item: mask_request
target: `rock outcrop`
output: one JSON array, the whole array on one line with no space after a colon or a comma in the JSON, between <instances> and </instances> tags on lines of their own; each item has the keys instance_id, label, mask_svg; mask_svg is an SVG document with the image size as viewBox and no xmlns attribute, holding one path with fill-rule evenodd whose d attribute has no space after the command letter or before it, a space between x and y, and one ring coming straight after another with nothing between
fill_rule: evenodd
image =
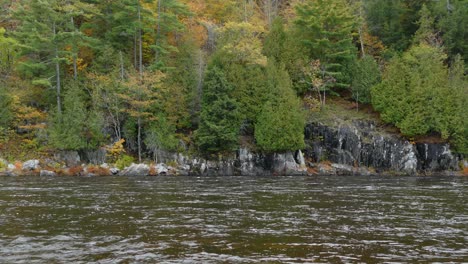
<instances>
[{"instance_id":1,"label":"rock outcrop","mask_svg":"<svg viewBox=\"0 0 468 264\"><path fill-rule=\"evenodd\" d=\"M398 136L383 132L376 128L375 123L370 121L356 121L336 127L326 126L319 123L312 123L307 125L305 131L305 137L308 146L304 154L314 162L319 162L324 160L328 160L335 163L357 167L363 166L373 168L378 172L390 171L411 174L418 172L434 172L450 170L459 170L458 165L460 160L459 156L452 153L448 144L444 143L417 143L413 144L406 140Z\"/></svg>"}]
</instances>

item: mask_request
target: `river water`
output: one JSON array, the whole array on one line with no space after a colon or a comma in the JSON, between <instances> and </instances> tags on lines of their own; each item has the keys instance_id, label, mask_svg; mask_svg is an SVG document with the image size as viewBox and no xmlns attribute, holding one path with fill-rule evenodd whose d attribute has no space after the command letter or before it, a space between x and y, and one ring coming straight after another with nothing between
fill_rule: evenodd
<instances>
[{"instance_id":1,"label":"river water","mask_svg":"<svg viewBox=\"0 0 468 264\"><path fill-rule=\"evenodd\" d=\"M467 208L468 178L463 177L273 177L57 177L51 178L29 177L0 177L0 263L221 263L300 263L323 262L341 263L352 262L468 262L468 213Z\"/></svg>"}]
</instances>

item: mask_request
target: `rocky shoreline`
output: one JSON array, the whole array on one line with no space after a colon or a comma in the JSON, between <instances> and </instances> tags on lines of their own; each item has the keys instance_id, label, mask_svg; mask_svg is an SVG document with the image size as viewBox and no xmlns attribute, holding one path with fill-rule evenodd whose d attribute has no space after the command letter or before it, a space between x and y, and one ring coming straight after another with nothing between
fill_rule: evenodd
<instances>
[{"instance_id":1,"label":"rocky shoreline","mask_svg":"<svg viewBox=\"0 0 468 264\"><path fill-rule=\"evenodd\" d=\"M186 161L180 165L173 162L169 165L165 163L146 163L132 164L122 169L116 167L105 163L99 165L91 164L84 164L73 166L69 166L63 165L59 167L52 167L51 165L39 160L29 160L23 163L20 162L10 163L4 169L0 169L0 176L40 176L44 177L65 176L81 176L85 177L104 176L158 176L162 175L173 176L280 176L284 175L293 176L331 176L335 175L342 176L353 176L362 175L366 176L389 175L407 175L428 176L432 175L447 176L462 176L467 174L460 170L426 171L418 171L411 173L400 171L380 170L378 171L373 168L365 167L354 167L346 164L332 163L328 161L317 163L310 162L302 163L297 159L302 153L296 153L296 156L292 152L280 154L266 155L260 157L249 152L244 149L239 151L244 153L241 158L213 161L198 159L190 159L189 163L183 155L173 154ZM0 163L5 161L0 159ZM465 166L468 166L465 161Z\"/></svg>"},{"instance_id":2,"label":"rocky shoreline","mask_svg":"<svg viewBox=\"0 0 468 264\"><path fill-rule=\"evenodd\" d=\"M150 162L138 164L132 164L122 168L118 168L114 165L106 162L107 157L105 149L87 152L63 151L55 153L54 157L42 160L30 160L23 162L10 162L0 159L0 175L79 176L94 176L117 175L140 176L175 175L240 176L302 175L467 175L468 169L468 163L462 156L452 152L450 146L446 143L413 143L396 135L387 133L378 128L374 122L357 120L348 122L340 120L335 124L310 123L306 126L305 131L306 148L302 151L269 154L258 152L254 152L246 148L241 148L232 156L220 158L216 160L208 160L198 157L192 157L179 153L162 152L158 154L160 163Z\"/></svg>"}]
</instances>

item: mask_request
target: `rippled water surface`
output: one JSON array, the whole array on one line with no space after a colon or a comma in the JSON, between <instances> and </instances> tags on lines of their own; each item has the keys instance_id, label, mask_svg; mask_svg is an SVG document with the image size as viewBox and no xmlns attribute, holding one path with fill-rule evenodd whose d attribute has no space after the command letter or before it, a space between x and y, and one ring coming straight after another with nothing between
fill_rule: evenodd
<instances>
[{"instance_id":1,"label":"rippled water surface","mask_svg":"<svg viewBox=\"0 0 468 264\"><path fill-rule=\"evenodd\" d=\"M78 178L0 177L0 263L155 263L245 263L368 262L468 262L468 217L467 206L468 178L362 177L114 177Z\"/></svg>"}]
</instances>

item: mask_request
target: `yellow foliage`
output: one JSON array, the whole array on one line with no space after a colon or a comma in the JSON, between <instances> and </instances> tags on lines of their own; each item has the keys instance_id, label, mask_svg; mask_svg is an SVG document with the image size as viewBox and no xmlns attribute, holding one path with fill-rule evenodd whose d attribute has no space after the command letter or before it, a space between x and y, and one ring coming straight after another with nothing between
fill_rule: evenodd
<instances>
[{"instance_id":1,"label":"yellow foliage","mask_svg":"<svg viewBox=\"0 0 468 264\"><path fill-rule=\"evenodd\" d=\"M107 152L107 155L111 160L113 162L117 161L124 152L125 154L125 150L123 145L125 141L125 139L120 139L111 146L106 148Z\"/></svg>"}]
</instances>

